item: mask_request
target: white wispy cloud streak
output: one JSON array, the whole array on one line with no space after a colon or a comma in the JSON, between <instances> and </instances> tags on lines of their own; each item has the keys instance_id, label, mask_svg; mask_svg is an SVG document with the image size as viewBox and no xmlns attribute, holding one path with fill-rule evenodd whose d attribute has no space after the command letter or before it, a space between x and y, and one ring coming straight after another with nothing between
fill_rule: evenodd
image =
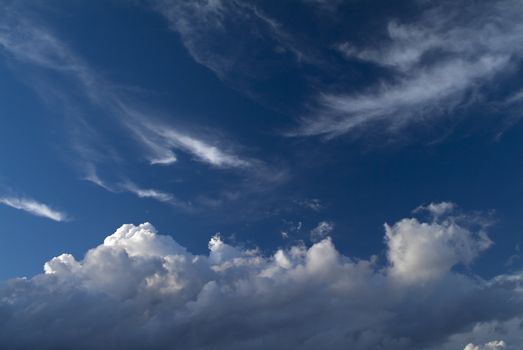
<instances>
[{"instance_id":1,"label":"white wispy cloud streak","mask_svg":"<svg viewBox=\"0 0 523 350\"><path fill-rule=\"evenodd\" d=\"M264 58L268 57L271 68L277 70L281 57L275 58L274 52L292 52L297 58L296 63L305 61L321 71L335 83L331 85L314 83L308 95L312 96L303 106L308 109L298 121L298 126L285 135L292 136L311 136L318 135L329 138L369 129L395 133L414 123L426 126L445 119L460 108L492 101L480 90L487 87L495 90L496 79L507 79L506 73L521 63L523 52L519 43L523 40L523 8L521 0L506 0L491 2L444 1L433 3L413 0L413 5L426 10L409 22L394 20L384 24L387 37L385 41L381 32L376 39L373 33L361 33L369 39L357 45L347 41L331 43L298 40L301 36L286 31L286 26L266 14L260 2L214 1L173 2L157 0L152 2L157 11L167 18L171 29L177 32L188 51L195 60L215 72L221 79L234 85L239 79L243 92L249 94L249 87L256 78L270 76L272 72L264 72ZM355 62L362 61L379 66L381 71L388 71L375 82L355 92L350 83L334 76L348 76L341 71ZM237 45L229 50L217 49L214 43L218 41L228 42L223 38L238 38L242 45ZM333 47L348 60L347 65L329 64ZM234 32L238 27L245 28L245 32L254 32L256 36L239 36ZM329 5L333 8L340 4L336 1L303 1ZM264 45L242 51L261 38ZM338 21L345 15L333 13ZM313 23L321 29L326 23ZM256 55L254 50L261 50L264 55Z\"/></svg>"},{"instance_id":2,"label":"white wispy cloud streak","mask_svg":"<svg viewBox=\"0 0 523 350\"><path fill-rule=\"evenodd\" d=\"M179 34L183 44L195 61L211 70L221 79L236 84L245 93L250 94L249 89L245 89L244 79L255 79L260 70L270 74L265 68L278 66L277 61L264 60L264 55L256 55L267 49L278 53L280 61L285 60L287 53L293 63L316 62L317 58L311 52L315 51L301 46L294 36L287 32L284 25L264 11L260 3L253 1L222 0L182 1L154 0L150 2L155 10L167 19L170 28ZM244 28L242 33L257 42L246 41L244 36L240 39L237 35L238 28ZM224 45L218 49L213 43L219 41ZM257 41L261 36L263 41ZM241 40L239 45L236 39Z\"/></svg>"},{"instance_id":3,"label":"white wispy cloud streak","mask_svg":"<svg viewBox=\"0 0 523 350\"><path fill-rule=\"evenodd\" d=\"M113 193L120 193L125 192L130 193L140 198L148 198L180 208L186 209L190 209L191 205L180 200L170 193L156 189L148 188L144 188L129 180L124 181L111 184L101 178L98 174L94 166L91 165L86 168L87 175L82 179Z\"/></svg>"},{"instance_id":4,"label":"white wispy cloud streak","mask_svg":"<svg viewBox=\"0 0 523 350\"><path fill-rule=\"evenodd\" d=\"M463 1L443 2L429 10L412 23L391 22L388 27L388 41L379 44L361 48L346 42L339 44L338 50L348 58L369 62L386 68L396 76L392 82L382 82L359 93L347 93L322 91L318 100L319 107L309 116L302 119L300 127L290 135L323 135L329 138L352 132L355 128L379 125L384 126L390 131L397 131L409 123L416 122L427 123L432 119L446 115L457 107L478 98L474 92L504 72L511 71L516 61L523 59L523 50L520 44L523 39L523 8L521 0L506 0L494 2L468 4ZM461 11L465 6L468 11Z\"/></svg>"},{"instance_id":5,"label":"white wispy cloud streak","mask_svg":"<svg viewBox=\"0 0 523 350\"><path fill-rule=\"evenodd\" d=\"M68 218L67 214L56 210L43 203L37 201L33 199L21 197L0 197L0 204L1 204L20 210L22 210L36 216L44 217L59 222L66 221Z\"/></svg>"},{"instance_id":6,"label":"white wispy cloud streak","mask_svg":"<svg viewBox=\"0 0 523 350\"><path fill-rule=\"evenodd\" d=\"M146 188L141 188L135 184L131 182L126 182L120 186L125 190L136 195L141 198L150 198L162 202L172 204L177 204L178 202L172 194L158 190L154 189Z\"/></svg>"},{"instance_id":7,"label":"white wispy cloud streak","mask_svg":"<svg viewBox=\"0 0 523 350\"><path fill-rule=\"evenodd\" d=\"M165 164L176 161L176 156L169 151L174 148L190 154L197 160L212 166L222 168L246 168L250 166L251 161L246 158L242 158L231 151L227 151L222 149L203 138L197 137L188 133L184 133L164 123L159 122L155 122L153 118L146 116L146 113L134 108L129 108L129 106L119 101L118 106L126 116L131 117L126 120L126 125L135 135L139 139L157 149L155 158L149 158L151 164Z\"/></svg>"},{"instance_id":8,"label":"white wispy cloud streak","mask_svg":"<svg viewBox=\"0 0 523 350\"><path fill-rule=\"evenodd\" d=\"M177 159L173 149L193 155L195 159L213 166L224 168L243 168L249 163L238 155L218 148L216 140L210 142L162 123L153 124L160 118L152 112L140 110L128 102L129 98L112 84L98 74L72 50L46 27L37 24L35 20L24 15L15 7L5 5L4 10L7 15L0 22L0 47L9 58L43 68L55 71L75 80L81 90L91 102L109 114L115 117L122 126L131 131L130 135L143 147L150 163L166 165L174 163Z\"/></svg>"}]
</instances>

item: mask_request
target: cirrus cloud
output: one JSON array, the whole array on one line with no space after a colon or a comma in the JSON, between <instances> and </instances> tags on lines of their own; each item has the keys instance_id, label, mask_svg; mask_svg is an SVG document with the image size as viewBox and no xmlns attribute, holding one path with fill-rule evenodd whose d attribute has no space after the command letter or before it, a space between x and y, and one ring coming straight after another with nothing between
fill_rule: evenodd
<instances>
[{"instance_id":1,"label":"cirrus cloud","mask_svg":"<svg viewBox=\"0 0 523 350\"><path fill-rule=\"evenodd\" d=\"M21 197L0 197L0 203L9 207L24 211L36 216L44 217L59 222L67 220L67 214L63 212L53 209L46 204L37 201L33 199Z\"/></svg>"}]
</instances>

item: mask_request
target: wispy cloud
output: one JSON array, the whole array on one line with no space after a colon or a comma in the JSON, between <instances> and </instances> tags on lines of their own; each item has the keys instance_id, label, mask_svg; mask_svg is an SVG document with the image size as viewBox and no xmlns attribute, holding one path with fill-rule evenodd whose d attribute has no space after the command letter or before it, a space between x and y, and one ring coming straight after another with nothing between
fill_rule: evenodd
<instances>
[{"instance_id":1,"label":"wispy cloud","mask_svg":"<svg viewBox=\"0 0 523 350\"><path fill-rule=\"evenodd\" d=\"M224 81L241 87L242 91L260 100L259 94L250 94L249 89L259 77L266 77L276 73L283 62L297 71L303 61L322 74L328 83L302 69L298 71L304 78L297 91L305 90L307 96L313 96L301 105L306 110L298 120L298 125L286 134L292 136L309 136L318 135L330 138L363 130L381 130L392 135L415 123L426 126L442 120L462 107L475 106L480 103L496 102L489 99L498 94L484 94L484 89L496 90L496 79L507 79L506 73L520 63L523 55L520 43L523 39L522 10L521 2L517 0L505 0L493 2L442 1L435 3L412 0L413 4L423 10L407 22L383 17L383 30L362 33L363 40L356 42L340 39L330 43L299 39L304 36L296 33L288 23L281 23L265 11L262 3L247 1L216 1L185 2L153 1L157 11L167 18L171 29L177 32L188 51L195 60L213 71ZM369 65L372 77L377 71L378 78L370 77L356 92L348 74L362 61ZM332 9L343 5L338 1L306 0L302 3L311 3ZM313 27L329 30L330 26L321 15ZM215 42L233 43L234 47L224 50L222 46L216 47ZM344 14L331 12L328 18L342 21ZM285 61L277 54L290 53L294 60ZM240 35L236 34L238 28L246 28ZM343 64L339 61L340 56L347 58Z\"/></svg>"},{"instance_id":2,"label":"wispy cloud","mask_svg":"<svg viewBox=\"0 0 523 350\"><path fill-rule=\"evenodd\" d=\"M128 102L129 98L127 94L116 88L114 84L103 78L71 49L47 28L38 24L32 19L21 14L14 8L10 7L6 9L9 16L0 21L0 48L12 59L57 72L73 79L77 84L83 94L95 105L109 115L114 117L119 124L127 130L131 130L130 136L141 145L145 152L145 157L153 164L167 165L176 162L177 158L172 149L193 155L195 159L213 166L224 168L233 168L244 167L248 164L248 160L243 160L240 156L218 148L218 140L209 141L200 139L194 135L182 131L171 125L153 121L162 119L146 108L137 108L132 104Z\"/></svg>"},{"instance_id":3,"label":"wispy cloud","mask_svg":"<svg viewBox=\"0 0 523 350\"><path fill-rule=\"evenodd\" d=\"M178 202L172 194L161 191L160 190L152 189L141 188L135 184L131 182L125 182L121 187L127 191L136 195L141 198L150 198L162 202L172 204L177 204Z\"/></svg>"},{"instance_id":4,"label":"wispy cloud","mask_svg":"<svg viewBox=\"0 0 523 350\"><path fill-rule=\"evenodd\" d=\"M148 188L144 188L129 180L126 180L122 182L110 183L100 177L93 166L90 166L87 170L87 174L84 178L84 180L92 183L101 188L113 193L120 193L125 192L130 193L140 198L145 198L152 199L157 201L175 206L180 208L189 209L191 205L178 199L172 194L156 189Z\"/></svg>"},{"instance_id":5,"label":"wispy cloud","mask_svg":"<svg viewBox=\"0 0 523 350\"><path fill-rule=\"evenodd\" d=\"M264 11L262 4L255 1L222 0L200 1L174 1L156 0L151 2L155 10L167 19L171 29L179 34L183 44L195 61L213 71L220 79L232 82L242 87L243 92L249 94L249 89L245 90L244 80L255 79L261 71L271 74L267 67L273 68L287 59L292 63L313 62L317 59L310 48L302 45L291 33L287 31L284 25ZM266 53L278 53L278 60L271 60ZM212 43L221 42L219 47Z\"/></svg>"},{"instance_id":6,"label":"wispy cloud","mask_svg":"<svg viewBox=\"0 0 523 350\"><path fill-rule=\"evenodd\" d=\"M241 157L231 150L225 150L217 145L218 140L208 141L187 132L183 132L171 126L157 120L146 113L123 102L118 99L117 105L123 115L128 117L123 121L127 127L134 135L151 149L149 160L151 164L169 164L176 161L176 157L172 151L174 149L179 150L191 155L197 160L212 166L222 168L245 168L249 166L250 162L247 158Z\"/></svg>"},{"instance_id":7,"label":"wispy cloud","mask_svg":"<svg viewBox=\"0 0 523 350\"><path fill-rule=\"evenodd\" d=\"M122 185L134 181L128 174L129 164L143 166L144 160L152 166L172 166L181 161L192 161L216 169L233 171L236 181L226 181L219 178L207 180L220 187L204 196L220 202L233 202L227 194L232 192L246 196L265 191L288 180L290 174L284 164L273 164L252 155L254 151L237 144L227 133L204 125L176 124L177 117L168 114L159 107L149 105L142 96L107 79L80 56L73 47L56 35L50 26L31 16L31 12L18 10L15 2L5 10L6 16L0 18L0 52L23 77L24 70L43 74L29 74L30 84L45 101L50 101L53 108L62 108L67 119L73 155L70 162L79 169L81 178L113 193L131 193L142 198L148 198L181 208L193 209L188 200L180 200L173 194L173 199L160 193L171 195L159 184L141 184L129 187ZM200 172L200 166L194 163L195 171ZM195 203L203 195L195 194ZM275 22L272 30L281 29ZM258 16L263 16L262 12L257 12Z\"/></svg>"},{"instance_id":8,"label":"wispy cloud","mask_svg":"<svg viewBox=\"0 0 523 350\"><path fill-rule=\"evenodd\" d=\"M49 207L49 206L45 204L29 198L9 197L0 197L0 204L1 204L20 210L27 212L36 216L44 217L59 222L66 221L68 217L66 213L58 211Z\"/></svg>"},{"instance_id":9,"label":"wispy cloud","mask_svg":"<svg viewBox=\"0 0 523 350\"><path fill-rule=\"evenodd\" d=\"M300 127L292 135L324 135L328 138L351 132L356 128L372 126L378 123L391 131L397 131L407 124L418 121L426 123L432 118L444 116L455 109L477 98L477 90L502 73L511 70L515 61L523 59L523 50L520 44L523 39L523 25L520 19L523 14L522 2L511 0L469 4L462 1L445 2L427 11L412 23L390 22L388 26L388 41L366 47L357 47L348 42L339 43L338 49L347 59L365 61L385 68L393 75L393 79L383 81L360 92L352 93L329 92L327 88L319 94L318 107L311 115L302 119ZM462 7L467 7L467 11L462 11Z\"/></svg>"},{"instance_id":10,"label":"wispy cloud","mask_svg":"<svg viewBox=\"0 0 523 350\"><path fill-rule=\"evenodd\" d=\"M329 137L338 136L349 132L358 127L371 125L377 122L382 122L393 131L397 130L409 123L417 120L422 121L428 117L443 114L450 111L461 102L467 89L477 86L505 68L509 61L509 56L483 56L478 61L472 62L457 60L420 71L399 83L387 84L382 85L373 92L354 95L323 94L320 99L321 108L314 117L302 119L302 125L295 134L302 135L325 135Z\"/></svg>"},{"instance_id":11,"label":"wispy cloud","mask_svg":"<svg viewBox=\"0 0 523 350\"><path fill-rule=\"evenodd\" d=\"M234 153L225 151L203 140L188 134L182 133L173 128L156 124L152 124L147 121L142 124L142 128L134 131L143 135L148 132L152 133L155 137L159 138L166 148L176 148L194 156L196 160L206 163L212 166L226 168L244 168L250 165L249 160L241 158Z\"/></svg>"}]
</instances>

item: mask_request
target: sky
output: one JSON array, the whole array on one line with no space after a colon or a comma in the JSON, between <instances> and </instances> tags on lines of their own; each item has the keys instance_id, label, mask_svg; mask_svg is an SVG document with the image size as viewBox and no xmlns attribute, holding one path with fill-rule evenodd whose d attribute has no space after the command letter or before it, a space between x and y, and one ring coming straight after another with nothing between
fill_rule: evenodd
<instances>
[{"instance_id":1,"label":"sky","mask_svg":"<svg viewBox=\"0 0 523 350\"><path fill-rule=\"evenodd\" d=\"M523 2L519 0L479 1L379 0L104 0L0 0L0 348L13 349L290 349L496 350L518 350L523 345L523 122Z\"/></svg>"}]
</instances>

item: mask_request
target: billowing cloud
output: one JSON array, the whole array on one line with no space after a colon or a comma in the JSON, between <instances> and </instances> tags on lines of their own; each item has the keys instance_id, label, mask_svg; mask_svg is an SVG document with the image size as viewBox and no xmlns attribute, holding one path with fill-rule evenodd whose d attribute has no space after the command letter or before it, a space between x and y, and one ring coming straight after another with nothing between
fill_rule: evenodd
<instances>
[{"instance_id":1,"label":"billowing cloud","mask_svg":"<svg viewBox=\"0 0 523 350\"><path fill-rule=\"evenodd\" d=\"M28 198L10 197L0 197L0 204L1 204L17 209L22 210L36 216L44 217L59 222L68 220L66 213L53 209L46 204L37 201L33 199Z\"/></svg>"},{"instance_id":2,"label":"billowing cloud","mask_svg":"<svg viewBox=\"0 0 523 350\"><path fill-rule=\"evenodd\" d=\"M460 264L468 265L484 250L490 246L492 242L484 231L473 232L460 224L452 218L430 223L421 222L414 218L401 220L392 226L385 224L386 240L388 247L388 258L391 264L390 273L395 275L399 279L418 282L425 280L433 280L442 276L453 266Z\"/></svg>"},{"instance_id":3,"label":"billowing cloud","mask_svg":"<svg viewBox=\"0 0 523 350\"><path fill-rule=\"evenodd\" d=\"M94 349L281 349L298 348L359 349L432 350L454 341L455 349L463 349L472 344L494 344L468 337L461 339L463 332L472 332L483 324L495 322L506 323L523 315L522 276L504 274L488 281L453 269L459 264L468 263L485 247L485 235L454 221L450 215L432 222L415 224L413 219L404 219L391 226L386 236L388 261L381 264L373 258L367 261L340 254L329 237L309 247L298 245L278 250L271 255L229 245L218 236L211 237L208 255L194 255L170 237L158 234L151 224L124 225L79 260L69 254L63 254L45 263L44 273L28 279L22 278L8 281L0 288L0 347L12 349ZM413 256L424 273L398 267ZM416 249L424 250L430 243L436 247L429 255L417 254ZM507 349L517 349L518 344L511 344L509 338L503 338ZM466 258L457 257L456 252L466 254ZM449 263L440 265L447 257L451 257ZM412 273L405 284L405 274Z\"/></svg>"}]
</instances>

